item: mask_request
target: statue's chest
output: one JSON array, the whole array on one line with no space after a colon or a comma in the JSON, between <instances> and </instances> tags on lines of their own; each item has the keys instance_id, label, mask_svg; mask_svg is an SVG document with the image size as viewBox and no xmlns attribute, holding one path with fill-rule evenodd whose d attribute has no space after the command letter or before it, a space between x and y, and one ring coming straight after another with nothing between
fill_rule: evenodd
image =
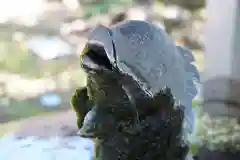
<instances>
[{"instance_id":1,"label":"statue's chest","mask_svg":"<svg viewBox=\"0 0 240 160\"><path fill-rule=\"evenodd\" d=\"M96 141L95 146L95 155L96 159L94 160L134 160L159 160L159 157L165 157L165 153L161 150L168 147L167 146L168 135L167 131L164 131L164 125L159 123L159 120L158 122L158 126L156 123L152 123L148 122L149 127L145 127L145 128L141 134L133 136L127 136L123 135L120 133L108 138L104 140L98 141Z\"/></svg>"}]
</instances>

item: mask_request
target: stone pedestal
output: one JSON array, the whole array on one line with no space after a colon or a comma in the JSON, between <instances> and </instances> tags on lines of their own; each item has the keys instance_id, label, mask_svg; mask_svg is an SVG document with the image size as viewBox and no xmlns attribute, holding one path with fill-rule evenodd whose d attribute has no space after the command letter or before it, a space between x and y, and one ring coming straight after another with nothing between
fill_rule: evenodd
<instances>
[{"instance_id":1,"label":"stone pedestal","mask_svg":"<svg viewBox=\"0 0 240 160\"><path fill-rule=\"evenodd\" d=\"M208 111L212 114L216 114L217 109L213 109L207 105L215 106L213 105L224 105L232 110L227 113L217 113L220 114L225 114L237 116L240 116L240 108L240 100L239 96L240 90L240 28L240 1L236 0L232 0L221 2L220 4L218 0L207 0L207 22L206 26L205 55L205 67L206 69L203 77L204 85L204 93L205 105L204 109Z\"/></svg>"},{"instance_id":2,"label":"stone pedestal","mask_svg":"<svg viewBox=\"0 0 240 160\"><path fill-rule=\"evenodd\" d=\"M206 140L205 144L208 142L209 148L201 147L199 154L199 160L211 159L226 160L232 160L239 159L240 150L233 150L240 146L240 138L232 139L227 139L227 134L218 132L216 127L215 130L212 125L214 123L218 123L220 118L224 118L236 120L236 124L232 126L227 123L224 129L224 125L220 125L223 130L232 130L228 133L235 133L236 135L240 135L239 130L234 126L238 126L240 114L240 44L240 1L238 0L221 1L217 0L207 0L207 22L206 26L205 55L205 72L203 78L204 85L203 92L204 99L203 112L208 114L213 121L205 123L209 127L205 130L207 134L205 135L216 133L215 139L210 138ZM221 140L216 142L215 140L223 136L226 136ZM215 148L214 150L210 150L212 143ZM223 147L227 144L231 144L229 148Z\"/></svg>"}]
</instances>

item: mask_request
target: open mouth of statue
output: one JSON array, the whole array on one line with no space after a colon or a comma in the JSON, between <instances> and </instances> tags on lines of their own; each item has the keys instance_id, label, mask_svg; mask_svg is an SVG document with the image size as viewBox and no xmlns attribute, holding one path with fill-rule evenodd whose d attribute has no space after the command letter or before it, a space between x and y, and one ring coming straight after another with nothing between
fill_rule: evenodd
<instances>
[{"instance_id":1,"label":"open mouth of statue","mask_svg":"<svg viewBox=\"0 0 240 160\"><path fill-rule=\"evenodd\" d=\"M108 129L109 129L113 130L114 126L113 120L112 122L111 120L112 118L107 115L102 109L97 107L93 107L87 114L84 118L84 121L82 126L78 132L78 135L85 138L99 138L108 135Z\"/></svg>"},{"instance_id":2,"label":"open mouth of statue","mask_svg":"<svg viewBox=\"0 0 240 160\"><path fill-rule=\"evenodd\" d=\"M92 45L88 45L85 47L83 55L81 57L81 64L83 68L87 70L96 71L105 70L112 71L113 67L111 63L108 58L104 49L105 48L98 44L90 44Z\"/></svg>"},{"instance_id":3,"label":"open mouth of statue","mask_svg":"<svg viewBox=\"0 0 240 160\"><path fill-rule=\"evenodd\" d=\"M94 126L98 124L93 124L90 126L85 125L84 127L80 128L79 132L78 130L78 135L85 138L95 138L100 136L96 133L95 129L96 131L96 128Z\"/></svg>"}]
</instances>

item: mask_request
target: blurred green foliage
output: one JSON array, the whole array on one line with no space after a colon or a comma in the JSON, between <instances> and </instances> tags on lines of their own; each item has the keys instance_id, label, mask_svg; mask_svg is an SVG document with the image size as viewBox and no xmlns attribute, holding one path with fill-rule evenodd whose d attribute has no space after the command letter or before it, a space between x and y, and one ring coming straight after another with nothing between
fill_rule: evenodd
<instances>
[{"instance_id":1,"label":"blurred green foliage","mask_svg":"<svg viewBox=\"0 0 240 160\"><path fill-rule=\"evenodd\" d=\"M171 4L176 5L181 7L192 12L193 12L204 7L205 5L205 0L158 0L156 1L160 3Z\"/></svg>"},{"instance_id":2,"label":"blurred green foliage","mask_svg":"<svg viewBox=\"0 0 240 160\"><path fill-rule=\"evenodd\" d=\"M76 57L68 58L62 57L58 59L54 60L47 60L47 61L40 58L40 57L33 53L25 47L24 42L12 41L0 41L0 71L7 71L7 72L20 74L31 78L39 78L45 75L46 73L51 76L54 76L62 72L68 68L68 67L77 63L78 61Z\"/></svg>"},{"instance_id":3,"label":"blurred green foliage","mask_svg":"<svg viewBox=\"0 0 240 160\"><path fill-rule=\"evenodd\" d=\"M193 108L195 108L199 105L199 101L195 100L193 100L192 105Z\"/></svg>"},{"instance_id":4,"label":"blurred green foliage","mask_svg":"<svg viewBox=\"0 0 240 160\"><path fill-rule=\"evenodd\" d=\"M2 71L6 71L14 73L19 73L31 76L38 77L39 75L36 71L36 57L33 57L35 56L29 54L28 52L24 47L24 45L19 42L11 41L1 41L0 44L0 67Z\"/></svg>"},{"instance_id":5,"label":"blurred green foliage","mask_svg":"<svg viewBox=\"0 0 240 160\"><path fill-rule=\"evenodd\" d=\"M92 3L87 3L85 2L83 9L85 19L99 14L103 14L108 12L112 8L116 9L117 8L124 8L131 5L132 4L132 0L94 0L90 2Z\"/></svg>"}]
</instances>

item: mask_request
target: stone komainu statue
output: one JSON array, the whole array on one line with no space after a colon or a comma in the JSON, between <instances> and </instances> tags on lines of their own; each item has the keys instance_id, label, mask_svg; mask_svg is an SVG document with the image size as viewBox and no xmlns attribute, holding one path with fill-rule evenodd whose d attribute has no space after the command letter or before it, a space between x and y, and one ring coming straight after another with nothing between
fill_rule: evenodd
<instances>
[{"instance_id":1,"label":"stone komainu statue","mask_svg":"<svg viewBox=\"0 0 240 160\"><path fill-rule=\"evenodd\" d=\"M123 22L109 28L102 26L96 27L91 33L84 49L81 55L81 65L87 74L87 85L85 88L77 89L72 98L71 103L78 116L79 135L83 137L93 138L95 142L95 160L181 160L185 159L189 151L188 135L192 132L194 120L194 113L192 107L192 101L197 93L195 82L199 82L199 74L196 68L191 64L194 60L190 51L179 46L176 46L173 40L160 28L148 22L131 20Z\"/></svg>"}]
</instances>

